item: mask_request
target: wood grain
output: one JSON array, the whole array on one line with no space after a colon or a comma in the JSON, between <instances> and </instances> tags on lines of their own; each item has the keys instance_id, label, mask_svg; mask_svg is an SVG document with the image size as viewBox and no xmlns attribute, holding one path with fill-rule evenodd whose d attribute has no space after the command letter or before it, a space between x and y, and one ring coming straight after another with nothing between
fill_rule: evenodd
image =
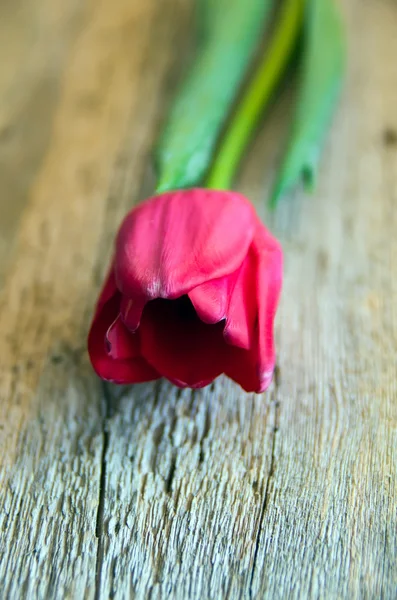
<instances>
[{"instance_id":1,"label":"wood grain","mask_svg":"<svg viewBox=\"0 0 397 600\"><path fill-rule=\"evenodd\" d=\"M108 258L110 235L126 206L111 197L111 189L119 171L130 172L135 181L128 191L129 201L134 196L153 133L165 78L175 59L172 42L177 22L183 22L186 11L183 4L172 3L113 1L91 2L76 12L77 25L62 2L40 4L41 23L57 52L68 36L67 26L76 28L67 52L59 52L59 63L54 66L44 58L35 66L43 79L52 75L47 70L57 70L58 96L55 108L51 97L43 124L51 132L23 213L13 220L19 222L16 245L6 276L1 300L0 327L2 334L1 373L1 566L0 573L1 597L94 597L98 548L97 525L102 463L104 403L100 384L92 374L85 352L85 338L98 283ZM28 103L36 77L26 82L22 76L13 94ZM52 39L52 19L47 18L47 8L55 20L65 24L60 33L65 39ZM130 131L128 163L122 163L126 130ZM160 53L151 51L153 35L158 39ZM50 53L44 42L40 42L42 55ZM7 211L10 200L6 198L4 204Z\"/></svg>"},{"instance_id":2,"label":"wood grain","mask_svg":"<svg viewBox=\"0 0 397 600\"><path fill-rule=\"evenodd\" d=\"M191 40L191 1L97 0L84 3L20 0L21 12L13 13L10 2L1 7L11 26L0 28L14 66L0 68L0 137L0 171L2 227L0 231L1 330L0 429L0 594L2 598L363 598L397 598L397 212L397 174L396 115L397 71L391 57L397 56L397 7L394 1L350 0L343 5L349 36L350 65L343 100L325 151L316 195L309 198L298 192L281 203L274 217L266 214L263 201L282 147L291 97L288 92L274 108L246 160L239 184L280 238L285 248L285 284L277 325L279 363L274 383L266 395L248 395L223 377L202 392L179 391L165 382L122 388L101 385L91 371L85 351L85 339L93 304L106 267L116 226L130 206L151 191L150 148Z\"/></svg>"}]
</instances>

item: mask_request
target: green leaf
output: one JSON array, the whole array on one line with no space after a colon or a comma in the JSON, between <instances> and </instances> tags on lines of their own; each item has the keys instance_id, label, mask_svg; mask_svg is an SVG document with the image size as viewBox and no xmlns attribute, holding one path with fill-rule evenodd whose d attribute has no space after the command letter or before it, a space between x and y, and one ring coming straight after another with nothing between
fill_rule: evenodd
<instances>
[{"instance_id":1,"label":"green leaf","mask_svg":"<svg viewBox=\"0 0 397 600\"><path fill-rule=\"evenodd\" d=\"M323 140L339 96L345 65L346 52L343 25L334 0L309 0L306 14L305 31L301 78L296 109L289 143L270 201L271 206L275 206L279 198L302 177L307 189L313 189L315 180L316 171Z\"/></svg>"},{"instance_id":2,"label":"green leaf","mask_svg":"<svg viewBox=\"0 0 397 600\"><path fill-rule=\"evenodd\" d=\"M173 103L169 117L157 147L155 155L158 179L157 192L198 185L203 179L211 162L219 135L226 120L248 67L259 44L273 0L201 0L199 7L200 42L196 58Z\"/></svg>"}]
</instances>

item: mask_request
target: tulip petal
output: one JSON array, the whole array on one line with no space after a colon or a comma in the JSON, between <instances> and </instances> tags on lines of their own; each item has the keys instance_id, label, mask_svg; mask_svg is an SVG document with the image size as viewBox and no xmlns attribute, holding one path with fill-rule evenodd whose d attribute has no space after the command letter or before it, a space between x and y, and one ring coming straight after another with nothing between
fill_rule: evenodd
<instances>
[{"instance_id":1,"label":"tulip petal","mask_svg":"<svg viewBox=\"0 0 397 600\"><path fill-rule=\"evenodd\" d=\"M252 349L257 316L256 270L257 266L255 256L253 252L250 248L246 258L238 271L236 278L234 287L231 294L227 311L227 318L224 333L225 340L230 344L248 350Z\"/></svg>"},{"instance_id":2,"label":"tulip petal","mask_svg":"<svg viewBox=\"0 0 397 600\"><path fill-rule=\"evenodd\" d=\"M91 362L95 371L102 379L121 384L127 384L143 382L157 379L161 376L140 356L132 358L120 358L126 353L127 348L135 353L135 345L127 346L125 336L126 330L120 333L121 320L117 319L120 302L120 294L116 294L105 303L96 314L88 336L88 350ZM110 340L111 347L110 352L108 344ZM123 341L119 347L120 340Z\"/></svg>"},{"instance_id":3,"label":"tulip petal","mask_svg":"<svg viewBox=\"0 0 397 600\"><path fill-rule=\"evenodd\" d=\"M201 284L189 292L188 295L196 311L198 316L204 323L213 324L225 319L227 315L230 297L232 291L235 285L239 270L228 276Z\"/></svg>"},{"instance_id":4,"label":"tulip petal","mask_svg":"<svg viewBox=\"0 0 397 600\"><path fill-rule=\"evenodd\" d=\"M119 314L106 332L105 341L107 344L108 355L114 359L126 359L139 357L140 354L139 349L139 343L138 334L132 333L127 329L122 320Z\"/></svg>"},{"instance_id":5,"label":"tulip petal","mask_svg":"<svg viewBox=\"0 0 397 600\"><path fill-rule=\"evenodd\" d=\"M273 238L262 224L258 223L252 245L245 261L240 270L240 276L237 281L231 298L225 330L225 339L234 345L229 355L225 374L241 385L245 391L260 393L266 390L271 382L275 364L275 354L273 325L282 282L282 251L278 242Z\"/></svg>"},{"instance_id":6,"label":"tulip petal","mask_svg":"<svg viewBox=\"0 0 397 600\"><path fill-rule=\"evenodd\" d=\"M206 385L223 372L226 364L227 347L223 338L223 322L212 325L205 324L198 317L188 297L186 296L173 301L160 299L153 300L147 304L143 312L140 328L141 353L148 362L167 379L177 383L181 387L202 387Z\"/></svg>"},{"instance_id":7,"label":"tulip petal","mask_svg":"<svg viewBox=\"0 0 397 600\"><path fill-rule=\"evenodd\" d=\"M228 356L228 363L224 374L229 377L239 384L246 392L259 392L260 385L258 380L256 364L256 351L249 351L235 347L231 347Z\"/></svg>"},{"instance_id":8,"label":"tulip petal","mask_svg":"<svg viewBox=\"0 0 397 600\"><path fill-rule=\"evenodd\" d=\"M257 351L247 351L236 347L232 347L228 356L228 364L224 374L229 377L239 384L246 392L263 393L268 387L272 380L274 365L273 363L267 372L258 373Z\"/></svg>"},{"instance_id":9,"label":"tulip petal","mask_svg":"<svg viewBox=\"0 0 397 600\"><path fill-rule=\"evenodd\" d=\"M257 359L256 363L257 377L259 382L258 391L264 391L271 382L276 360L274 338L274 322L282 284L283 260L281 247L277 240L270 235L262 224L258 223L252 246L257 262L257 281L256 286L257 294L258 316L257 339Z\"/></svg>"},{"instance_id":10,"label":"tulip petal","mask_svg":"<svg viewBox=\"0 0 397 600\"><path fill-rule=\"evenodd\" d=\"M166 193L146 201L129 213L121 226L116 245L115 270L117 285L122 294L133 300L144 298L148 301L157 298L174 299L186 294L203 283L224 277L236 271L244 260L253 237L257 217L251 204L240 193L202 189L191 189ZM136 329L137 316L132 320Z\"/></svg>"},{"instance_id":11,"label":"tulip petal","mask_svg":"<svg viewBox=\"0 0 397 600\"><path fill-rule=\"evenodd\" d=\"M121 316L124 323L131 332L135 332L138 329L143 309L147 301L147 298L142 296L136 296L132 299L123 297L121 301L120 310Z\"/></svg>"}]
</instances>

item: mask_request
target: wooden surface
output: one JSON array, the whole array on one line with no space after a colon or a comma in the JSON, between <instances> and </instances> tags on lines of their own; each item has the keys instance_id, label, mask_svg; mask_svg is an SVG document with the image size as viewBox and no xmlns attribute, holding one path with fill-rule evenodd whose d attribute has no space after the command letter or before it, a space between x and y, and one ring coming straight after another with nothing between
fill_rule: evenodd
<instances>
[{"instance_id":1,"label":"wooden surface","mask_svg":"<svg viewBox=\"0 0 397 600\"><path fill-rule=\"evenodd\" d=\"M263 396L247 395L224 378L202 392L180 391L165 383L122 388L102 385L92 373L85 350L86 335L95 298L110 254L114 232L129 207L153 189L149 151L191 40L191 2L187 0L3 0L0 6L0 279L1 376L0 381L0 598L194 598L397 598L397 589L397 67L397 3L390 0L347 0L342 4L349 35L349 70L343 100L324 154L316 196L293 195L268 223L284 243L286 268L284 292L277 322L278 368L273 387ZM284 136L282 125L291 100L286 96L272 111L243 168L238 188L252 198L264 215L263 201Z\"/></svg>"}]
</instances>

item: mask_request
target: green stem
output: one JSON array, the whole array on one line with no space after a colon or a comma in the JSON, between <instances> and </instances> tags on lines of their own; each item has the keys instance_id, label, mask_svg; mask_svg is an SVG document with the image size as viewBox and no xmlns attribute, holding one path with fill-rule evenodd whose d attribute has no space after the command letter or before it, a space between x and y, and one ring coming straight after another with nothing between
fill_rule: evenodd
<instances>
[{"instance_id":1,"label":"green stem","mask_svg":"<svg viewBox=\"0 0 397 600\"><path fill-rule=\"evenodd\" d=\"M226 132L214 161L205 185L209 188L220 189L229 189L231 185L242 155L262 114L283 74L293 51L302 24L306 0L285 0L274 34L262 60L248 87Z\"/></svg>"}]
</instances>

